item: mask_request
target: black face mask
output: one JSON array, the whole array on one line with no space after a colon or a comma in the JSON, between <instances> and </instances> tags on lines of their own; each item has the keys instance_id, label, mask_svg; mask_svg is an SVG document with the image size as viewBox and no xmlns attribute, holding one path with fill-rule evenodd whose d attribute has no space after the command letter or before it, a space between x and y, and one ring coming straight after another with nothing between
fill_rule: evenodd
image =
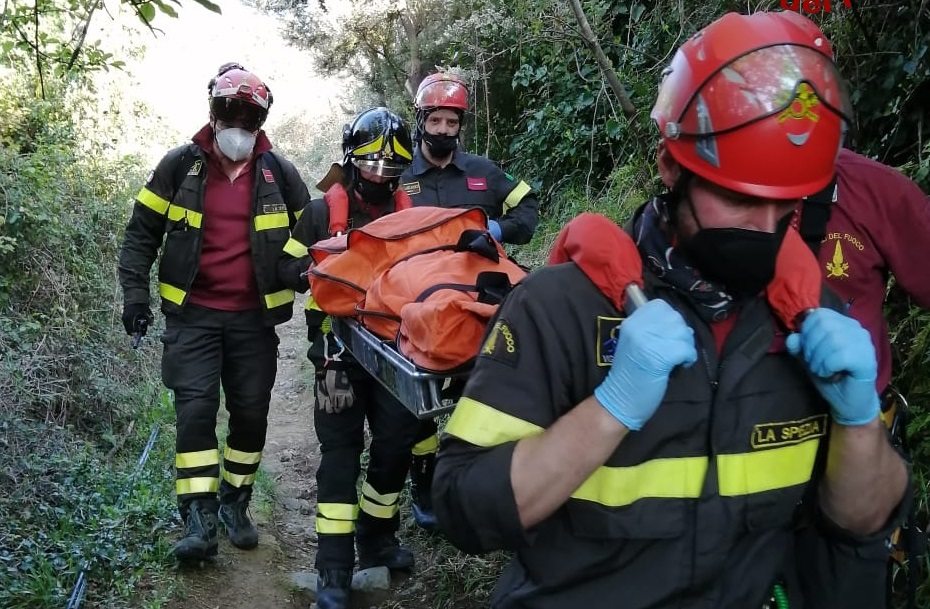
<instances>
[{"instance_id":1,"label":"black face mask","mask_svg":"<svg viewBox=\"0 0 930 609\"><path fill-rule=\"evenodd\" d=\"M706 279L721 283L732 296L754 296L760 293L774 277L777 255L793 215L789 213L780 221L774 233L736 228L701 228L683 245L688 256L695 266Z\"/></svg>"},{"instance_id":2,"label":"black face mask","mask_svg":"<svg viewBox=\"0 0 930 609\"><path fill-rule=\"evenodd\" d=\"M422 136L423 140L427 145L431 155L437 158L444 158L450 155L457 149L458 143L458 136L440 135L436 135L423 132Z\"/></svg>"},{"instance_id":3,"label":"black face mask","mask_svg":"<svg viewBox=\"0 0 930 609\"><path fill-rule=\"evenodd\" d=\"M399 179L393 179L383 183L375 183L359 176L356 181L356 189L363 202L372 205L384 205L390 202L399 183Z\"/></svg>"}]
</instances>

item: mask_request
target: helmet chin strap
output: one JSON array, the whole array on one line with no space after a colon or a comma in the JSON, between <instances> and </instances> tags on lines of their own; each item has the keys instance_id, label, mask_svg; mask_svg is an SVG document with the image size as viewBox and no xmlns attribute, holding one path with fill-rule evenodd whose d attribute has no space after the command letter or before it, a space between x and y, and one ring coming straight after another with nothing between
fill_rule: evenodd
<instances>
[{"instance_id":1,"label":"helmet chin strap","mask_svg":"<svg viewBox=\"0 0 930 609\"><path fill-rule=\"evenodd\" d=\"M699 229L703 228L698 218L687 189L695 176L693 172L683 166L679 166L680 170L679 174L668 193L666 200L666 219L670 226L674 228L678 228L678 216L680 204L685 201L688 205Z\"/></svg>"}]
</instances>

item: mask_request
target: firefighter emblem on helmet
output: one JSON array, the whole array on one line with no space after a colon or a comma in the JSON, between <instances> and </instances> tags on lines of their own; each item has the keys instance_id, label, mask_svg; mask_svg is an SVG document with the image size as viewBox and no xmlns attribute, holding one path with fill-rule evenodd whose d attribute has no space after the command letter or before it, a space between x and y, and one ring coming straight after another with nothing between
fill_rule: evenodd
<instances>
[{"instance_id":1,"label":"firefighter emblem on helmet","mask_svg":"<svg viewBox=\"0 0 930 609\"><path fill-rule=\"evenodd\" d=\"M815 90L807 82L800 82L795 91L795 97L788 107L777 116L777 122L784 124L788 131L786 135L791 143L800 146L806 143L814 127L808 123L816 123L820 120L820 116L814 109L821 104Z\"/></svg>"}]
</instances>

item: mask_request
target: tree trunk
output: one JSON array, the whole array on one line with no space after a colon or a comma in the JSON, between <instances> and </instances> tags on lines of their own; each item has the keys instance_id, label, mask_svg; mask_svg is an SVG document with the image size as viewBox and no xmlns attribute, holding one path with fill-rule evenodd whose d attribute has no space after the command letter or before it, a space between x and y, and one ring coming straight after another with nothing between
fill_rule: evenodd
<instances>
[{"instance_id":1,"label":"tree trunk","mask_svg":"<svg viewBox=\"0 0 930 609\"><path fill-rule=\"evenodd\" d=\"M409 57L406 69L406 78L404 86L412 101L415 97L417 89L422 79L421 72L421 62L419 52L418 29L416 19L409 8L405 10L400 19L408 41Z\"/></svg>"}]
</instances>

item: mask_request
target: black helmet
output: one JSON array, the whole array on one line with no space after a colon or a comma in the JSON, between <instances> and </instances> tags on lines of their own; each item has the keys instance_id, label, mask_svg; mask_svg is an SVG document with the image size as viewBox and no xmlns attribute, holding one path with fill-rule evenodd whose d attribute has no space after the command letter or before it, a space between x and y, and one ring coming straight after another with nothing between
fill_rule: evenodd
<instances>
[{"instance_id":1,"label":"black helmet","mask_svg":"<svg viewBox=\"0 0 930 609\"><path fill-rule=\"evenodd\" d=\"M377 107L365 111L358 115L352 123L344 128L342 141L345 167L351 166L386 178L398 178L407 166L411 165L413 148L410 132L404 120L396 114L384 107Z\"/></svg>"}]
</instances>

